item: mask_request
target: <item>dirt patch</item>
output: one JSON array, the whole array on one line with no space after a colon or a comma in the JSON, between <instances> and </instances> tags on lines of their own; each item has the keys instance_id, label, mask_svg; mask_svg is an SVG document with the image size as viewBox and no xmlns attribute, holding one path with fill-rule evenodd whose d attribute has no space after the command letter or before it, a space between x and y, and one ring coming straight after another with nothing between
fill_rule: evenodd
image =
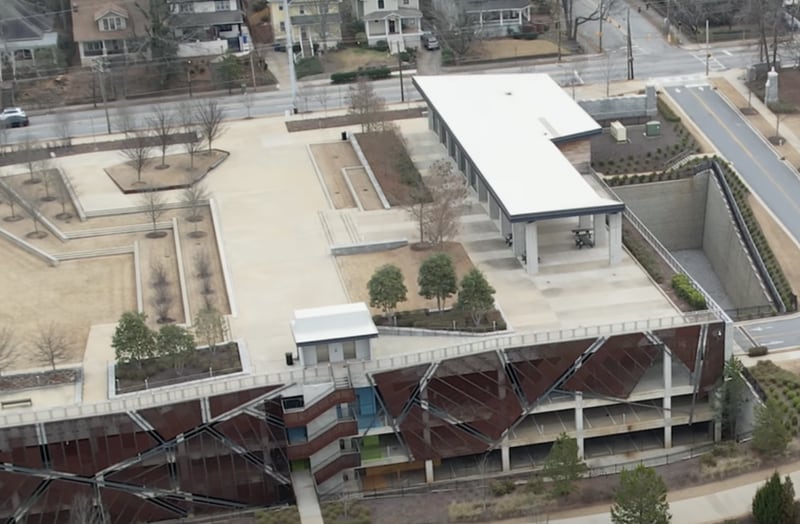
<instances>
[{"instance_id":1,"label":"dirt patch","mask_svg":"<svg viewBox=\"0 0 800 524\"><path fill-rule=\"evenodd\" d=\"M479 40L474 42L470 50L467 60L473 59L484 60L500 60L518 58L555 55L558 51L558 46L554 43L547 40L524 40L518 39L505 38L501 39Z\"/></svg>"},{"instance_id":2,"label":"dirt patch","mask_svg":"<svg viewBox=\"0 0 800 524\"><path fill-rule=\"evenodd\" d=\"M368 48L350 47L327 53L324 56L323 62L325 66L325 71L329 73L341 71L353 71L361 68L365 68L385 66L393 66L397 64L396 57L390 55L386 52Z\"/></svg>"},{"instance_id":3,"label":"dirt patch","mask_svg":"<svg viewBox=\"0 0 800 524\"><path fill-rule=\"evenodd\" d=\"M782 227L776 222L757 197L750 194L747 198L751 209L768 243L780 265L792 289L796 293L800 288L800 265L794 262L800 259L800 249L792 237L788 235Z\"/></svg>"},{"instance_id":4,"label":"dirt patch","mask_svg":"<svg viewBox=\"0 0 800 524\"><path fill-rule=\"evenodd\" d=\"M398 304L398 310L428 309L436 307L436 299L430 300L420 296L418 292L417 279L419 267L426 258L438 251L431 250L414 250L409 246L392 250L336 257L344 283L351 301L369 303L369 294L367 288L367 283L376 269L385 264L392 264L397 266L403 274L405 284L408 290L407 301ZM475 266L460 243L448 242L443 244L441 251L447 253L452 259L459 280ZM370 308L373 315L382 313L379 309Z\"/></svg>"},{"instance_id":5,"label":"dirt patch","mask_svg":"<svg viewBox=\"0 0 800 524\"><path fill-rule=\"evenodd\" d=\"M341 127L354 125L359 123L357 116L351 115L340 116L287 121L286 125L288 132L296 132L326 128L335 127ZM425 110L422 108L411 108L413 109L395 110L383 112L380 118L387 121L418 118L422 117Z\"/></svg>"},{"instance_id":6,"label":"dirt patch","mask_svg":"<svg viewBox=\"0 0 800 524\"><path fill-rule=\"evenodd\" d=\"M161 162L161 157L152 157L142 170L140 178L135 169L128 161L104 169L108 175L122 192L128 194L145 192L153 189L162 190L169 190L186 188L190 185L191 181L203 177L226 158L229 153L218 150L196 152L193 161L189 154L175 154L166 156L164 162L167 167L163 168Z\"/></svg>"},{"instance_id":7,"label":"dirt patch","mask_svg":"<svg viewBox=\"0 0 800 524\"><path fill-rule=\"evenodd\" d=\"M116 380L116 393L121 394L144 390L150 388L176 384L239 372L242 370L237 343L232 342L218 347L214 352L207 349L199 349L192 352L186 357L183 368L178 369L174 366L172 357L162 357L144 360L140 365L133 363L116 364L115 368Z\"/></svg>"}]
</instances>

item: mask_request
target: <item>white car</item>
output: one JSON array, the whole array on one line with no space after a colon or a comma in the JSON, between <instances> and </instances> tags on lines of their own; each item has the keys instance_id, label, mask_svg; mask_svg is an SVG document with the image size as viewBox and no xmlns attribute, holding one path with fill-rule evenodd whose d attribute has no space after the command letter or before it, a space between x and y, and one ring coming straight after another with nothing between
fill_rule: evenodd
<instances>
[{"instance_id":1,"label":"white car","mask_svg":"<svg viewBox=\"0 0 800 524\"><path fill-rule=\"evenodd\" d=\"M0 126L5 127L25 127L29 125L29 119L24 111L16 106L12 108L5 108L0 114Z\"/></svg>"}]
</instances>

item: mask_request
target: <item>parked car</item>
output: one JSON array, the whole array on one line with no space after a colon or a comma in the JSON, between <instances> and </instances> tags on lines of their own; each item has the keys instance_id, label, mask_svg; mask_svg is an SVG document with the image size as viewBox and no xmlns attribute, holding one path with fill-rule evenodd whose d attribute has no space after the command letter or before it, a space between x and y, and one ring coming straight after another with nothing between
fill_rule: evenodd
<instances>
[{"instance_id":1,"label":"parked car","mask_svg":"<svg viewBox=\"0 0 800 524\"><path fill-rule=\"evenodd\" d=\"M431 33L423 33L421 36L421 40L424 47L428 50L436 50L440 48L440 45L436 37Z\"/></svg>"},{"instance_id":2,"label":"parked car","mask_svg":"<svg viewBox=\"0 0 800 524\"><path fill-rule=\"evenodd\" d=\"M29 119L26 114L22 109L14 107L15 108L5 108L0 115L0 126L5 127L26 127L30 124Z\"/></svg>"}]
</instances>

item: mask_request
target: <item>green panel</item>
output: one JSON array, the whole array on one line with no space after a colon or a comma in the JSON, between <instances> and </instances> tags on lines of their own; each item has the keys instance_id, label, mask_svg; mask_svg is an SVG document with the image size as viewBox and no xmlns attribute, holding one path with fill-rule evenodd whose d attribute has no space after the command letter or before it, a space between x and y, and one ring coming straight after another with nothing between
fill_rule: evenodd
<instances>
[{"instance_id":1,"label":"green panel","mask_svg":"<svg viewBox=\"0 0 800 524\"><path fill-rule=\"evenodd\" d=\"M291 471L304 471L310 469L310 464L308 459L298 459L300 460L295 460L291 462Z\"/></svg>"}]
</instances>

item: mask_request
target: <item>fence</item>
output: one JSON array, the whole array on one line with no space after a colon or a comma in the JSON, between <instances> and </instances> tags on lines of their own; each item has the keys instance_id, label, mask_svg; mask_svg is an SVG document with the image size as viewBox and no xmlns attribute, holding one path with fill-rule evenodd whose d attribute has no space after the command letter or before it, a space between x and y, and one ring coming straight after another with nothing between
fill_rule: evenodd
<instances>
[{"instance_id":1,"label":"fence","mask_svg":"<svg viewBox=\"0 0 800 524\"><path fill-rule=\"evenodd\" d=\"M120 379L116 377L116 395L121 395L129 393L144 391L150 389L180 384L192 381L215 378L236 373L241 373L243 368L239 367L216 369L210 366L207 372L188 375L183 375L168 379L158 380L149 380L145 378L139 384L120 387Z\"/></svg>"}]
</instances>

